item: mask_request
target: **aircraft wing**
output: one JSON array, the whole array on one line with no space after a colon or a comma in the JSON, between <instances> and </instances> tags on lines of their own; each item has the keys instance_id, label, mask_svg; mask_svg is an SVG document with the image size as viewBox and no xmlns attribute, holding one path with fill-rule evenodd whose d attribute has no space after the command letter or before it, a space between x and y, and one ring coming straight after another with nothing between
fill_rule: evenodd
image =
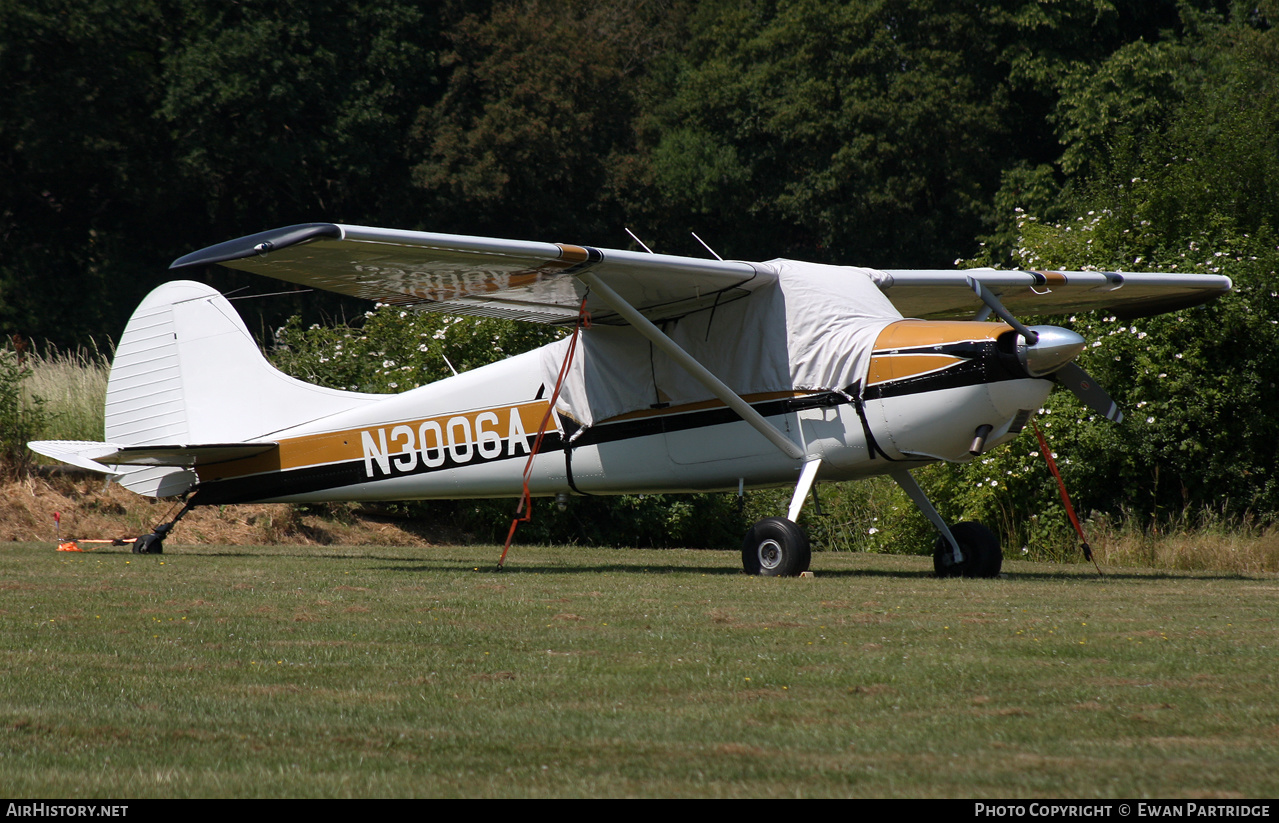
<instances>
[{"instance_id":1,"label":"aircraft wing","mask_svg":"<svg viewBox=\"0 0 1279 823\"><path fill-rule=\"evenodd\" d=\"M552 243L520 241L314 222L281 228L221 243L179 258L170 269L181 269L217 263L310 287L419 310L557 324L573 324L586 286L572 275L590 272L651 321L658 322L738 299L777 279L776 269L768 263L712 260ZM973 277L994 293L1013 314L1028 316L1104 310L1125 318L1158 314L1207 302L1228 292L1232 285L1227 277L1201 274L972 270L891 270L869 273L903 316L927 319L969 319L984 305L967 281ZM621 325L627 322L595 294L586 302L594 322Z\"/></svg>"},{"instance_id":2,"label":"aircraft wing","mask_svg":"<svg viewBox=\"0 0 1279 823\"><path fill-rule=\"evenodd\" d=\"M217 263L303 285L393 305L452 314L486 316L554 324L573 324L586 288L573 274L589 271L599 277L650 320L661 321L740 298L777 278L770 267L761 264L690 258L551 243L506 240L356 226L317 223L287 227L236 239L185 256L172 263L171 270ZM587 304L594 323L624 324L611 308L592 295Z\"/></svg>"},{"instance_id":3,"label":"aircraft wing","mask_svg":"<svg viewBox=\"0 0 1279 823\"><path fill-rule=\"evenodd\" d=\"M1064 314L1079 311L1105 310L1123 318L1149 316L1205 303L1224 295L1232 288L1230 278L1218 275L1158 273L1071 272L975 269L971 270L887 270L877 281L881 289L904 316L925 319L969 319L984 305L967 281L971 277L999 296L1000 300L1013 314L1021 316Z\"/></svg>"}]
</instances>

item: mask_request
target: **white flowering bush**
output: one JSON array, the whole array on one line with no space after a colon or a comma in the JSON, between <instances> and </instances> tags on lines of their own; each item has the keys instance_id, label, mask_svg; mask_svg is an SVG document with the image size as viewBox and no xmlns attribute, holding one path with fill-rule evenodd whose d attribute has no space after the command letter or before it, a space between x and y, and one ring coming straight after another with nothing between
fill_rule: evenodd
<instances>
[{"instance_id":1,"label":"white flowering bush","mask_svg":"<svg viewBox=\"0 0 1279 823\"><path fill-rule=\"evenodd\" d=\"M402 392L447 377L456 369L460 373L550 342L566 333L561 329L543 325L415 312L381 304L353 324L304 327L296 316L276 332L272 360L280 370L316 384L344 390L379 393Z\"/></svg>"}]
</instances>

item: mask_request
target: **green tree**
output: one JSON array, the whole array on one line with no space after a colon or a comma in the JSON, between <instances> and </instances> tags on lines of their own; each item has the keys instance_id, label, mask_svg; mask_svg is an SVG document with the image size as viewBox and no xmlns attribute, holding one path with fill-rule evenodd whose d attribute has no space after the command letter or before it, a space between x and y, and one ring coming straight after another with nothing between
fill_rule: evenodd
<instances>
[{"instance_id":1,"label":"green tree","mask_svg":"<svg viewBox=\"0 0 1279 823\"><path fill-rule=\"evenodd\" d=\"M1128 415L1119 427L1097 421L1066 392L1054 394L1042 419L1057 451L1065 457L1064 474L1084 509L1133 514L1143 523L1205 512L1239 517L1248 514L1271 518L1279 511L1279 424L1270 411L1279 400L1279 355L1274 344L1279 312L1279 34L1258 11L1201 28L1192 58L1171 84L1179 89L1160 112L1141 112L1139 130L1115 124L1088 164L1093 175L1073 185L1070 219L1045 221L1019 213L1013 263L1028 268L1087 268L1217 273L1231 276L1235 291L1210 305L1139 320L1084 316L1063 319L1094 342L1081 362L1112 394ZM1037 489L1008 485L1000 492L985 491L986 503L967 492L957 498L960 507L1013 510L1024 525L1034 510L1053 506L1053 492L1043 472ZM1017 469L1032 444L947 473L945 481L962 490L976 488L981 478ZM1012 539L1027 540L1024 529Z\"/></svg>"},{"instance_id":2,"label":"green tree","mask_svg":"<svg viewBox=\"0 0 1279 823\"><path fill-rule=\"evenodd\" d=\"M23 385L32 372L24 360L22 353L9 347L0 347L0 473L24 476L29 467L32 455L26 444L40 434L49 418L42 398L29 396Z\"/></svg>"},{"instance_id":3,"label":"green tree","mask_svg":"<svg viewBox=\"0 0 1279 823\"><path fill-rule=\"evenodd\" d=\"M1092 27L1099 31L1100 50L1083 43L1081 51L1047 43L1046 50L1032 50L1016 44L1008 49L1014 87L1039 95L1047 104L1040 121L1058 137L1050 149L1002 171L1001 188L995 196L997 227L984 238L999 260L1007 261L1018 232L1015 220L1017 207L1047 220L1061 220L1080 202L1080 188L1132 161L1121 157L1146 157L1145 142L1162 140L1170 127L1183 130L1194 120L1194 107L1203 105L1198 117L1206 128L1229 128L1236 114L1221 104L1242 102L1238 95L1212 96L1203 92L1215 84L1257 83L1263 76L1248 68L1265 50L1266 34L1275 15L1273 2L1243 5L1204 0L1152 3L1114 3L1098 0ZM1043 26L1075 33L1081 20L1060 21L1061 7L1026 5L1010 18L1030 32ZM1237 72L1252 73L1252 80L1244 80ZM1072 36L1063 42L1077 45Z\"/></svg>"},{"instance_id":4,"label":"green tree","mask_svg":"<svg viewBox=\"0 0 1279 823\"><path fill-rule=\"evenodd\" d=\"M847 3L828 0L701 3L691 18L686 47L654 70L640 123L644 173L625 178L633 214L670 248L690 248L690 227L718 241L734 257L785 256L886 267L944 265L973 247L973 238L996 225L992 201L1003 173L1025 174L1058 157L1057 137L1044 124L1059 94L1057 79L1074 65L1099 62L1114 48L1151 30L1158 16L1138 11L1147 4L1078 0L1048 4L1015 0L987 4L894 0Z\"/></svg>"},{"instance_id":5,"label":"green tree","mask_svg":"<svg viewBox=\"0 0 1279 823\"><path fill-rule=\"evenodd\" d=\"M183 185L202 199L210 232L255 231L271 225L318 220L397 223L420 219L407 182L409 164L405 145L415 108L434 99L441 91L437 53L443 44L442 24L432 6L391 0L357 4L274 0L251 4L191 3L184 23L183 38L166 53L163 99L155 115L171 132Z\"/></svg>"},{"instance_id":6,"label":"green tree","mask_svg":"<svg viewBox=\"0 0 1279 823\"><path fill-rule=\"evenodd\" d=\"M574 240L620 233L620 215L608 190L614 170L630 154L637 79L671 36L681 15L678 3L667 0L598 3L575 0L568 2L501 2L462 17L449 31L451 49L441 61L448 74L447 88L438 102L421 108L416 119L413 180L438 216L440 230Z\"/></svg>"},{"instance_id":7,"label":"green tree","mask_svg":"<svg viewBox=\"0 0 1279 823\"><path fill-rule=\"evenodd\" d=\"M146 289L138 287L161 263L150 246L163 223L157 219L173 202L163 131L150 118L159 102L159 79L165 46L176 31L167 6L157 2L122 3L105 0L0 0L0 75L5 78L6 101L0 112L0 238L5 252L0 257L0 332L81 344L115 324L116 299L131 305Z\"/></svg>"},{"instance_id":8,"label":"green tree","mask_svg":"<svg viewBox=\"0 0 1279 823\"><path fill-rule=\"evenodd\" d=\"M0 233L6 248L0 263L0 330L68 345L119 332L128 314L146 292L166 278L166 266L177 256L212 242L292 222L334 220L410 225L430 217L412 195L406 137L415 111L440 93L435 54L443 40L433 9L395 0L346 5L289 2L230 4L208 0L88 0L0 0L0 71L6 79L6 105L0 113ZM219 285L238 286L239 274L218 272Z\"/></svg>"}]
</instances>

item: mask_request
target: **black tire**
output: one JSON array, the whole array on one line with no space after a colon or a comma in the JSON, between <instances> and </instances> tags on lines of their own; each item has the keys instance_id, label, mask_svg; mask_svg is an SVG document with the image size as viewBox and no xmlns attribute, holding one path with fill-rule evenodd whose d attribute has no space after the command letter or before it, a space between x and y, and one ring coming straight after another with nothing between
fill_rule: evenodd
<instances>
[{"instance_id":1,"label":"black tire","mask_svg":"<svg viewBox=\"0 0 1279 823\"><path fill-rule=\"evenodd\" d=\"M759 521L748 532L745 538L742 551L743 567L747 574L765 576L796 576L809 569L811 554L809 543L805 533L798 525L786 519L773 517Z\"/></svg>"},{"instance_id":2,"label":"black tire","mask_svg":"<svg viewBox=\"0 0 1279 823\"><path fill-rule=\"evenodd\" d=\"M160 537L154 533L150 533L142 536L136 539L133 545L132 552L136 554L163 554L163 543Z\"/></svg>"},{"instance_id":3,"label":"black tire","mask_svg":"<svg viewBox=\"0 0 1279 823\"><path fill-rule=\"evenodd\" d=\"M999 576L1002 565L1002 550L997 536L982 524L974 522L963 522L951 527L951 533L959 544L965 560L962 564L954 565L951 546L944 536L939 535L934 545L934 565L936 576L942 577L994 578Z\"/></svg>"}]
</instances>

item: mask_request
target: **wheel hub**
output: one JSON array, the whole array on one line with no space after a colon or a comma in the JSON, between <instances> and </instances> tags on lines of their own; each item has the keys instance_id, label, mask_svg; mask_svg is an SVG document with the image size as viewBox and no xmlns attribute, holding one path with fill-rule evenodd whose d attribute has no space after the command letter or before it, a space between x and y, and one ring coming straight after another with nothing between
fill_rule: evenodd
<instances>
[{"instance_id":1,"label":"wheel hub","mask_svg":"<svg viewBox=\"0 0 1279 823\"><path fill-rule=\"evenodd\" d=\"M775 569L781 564L783 553L780 545L776 540L769 539L762 542L757 549L761 567L765 569Z\"/></svg>"}]
</instances>

